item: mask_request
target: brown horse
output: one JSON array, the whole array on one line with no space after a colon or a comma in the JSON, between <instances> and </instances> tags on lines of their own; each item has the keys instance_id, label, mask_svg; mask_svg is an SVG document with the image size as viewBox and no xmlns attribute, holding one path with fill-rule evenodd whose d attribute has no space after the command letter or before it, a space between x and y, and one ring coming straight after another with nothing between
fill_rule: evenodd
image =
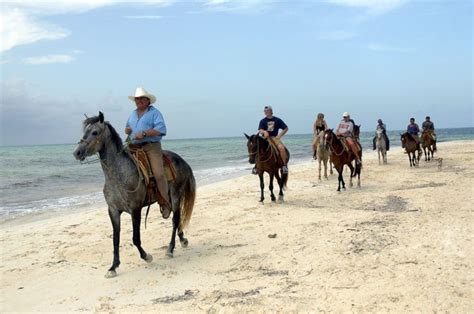
<instances>
[{"instance_id":1,"label":"brown horse","mask_svg":"<svg viewBox=\"0 0 474 314\"><path fill-rule=\"evenodd\" d=\"M360 187L360 177L362 165L356 163L355 169L352 163L356 156L351 152L347 152L344 147L342 143L335 134L332 129L325 130L325 138L331 149L331 161L338 172L338 187L337 191L341 191L341 182L342 184L342 188L345 189L345 183L343 179L343 169L344 165L347 165L351 171L350 182L350 186L353 187L352 178L358 175L358 181L357 186ZM362 160L362 150L360 150L360 154L359 159Z\"/></svg>"},{"instance_id":2,"label":"brown horse","mask_svg":"<svg viewBox=\"0 0 474 314\"><path fill-rule=\"evenodd\" d=\"M283 164L275 149L277 148L273 148L269 141L258 135L249 136L244 134L248 140L247 145L249 157L249 163L255 165L260 181L261 196L260 200L263 204L264 198L264 180L263 176L264 172L268 173L270 177L269 189L271 194L271 201L277 201L273 192L273 179L276 178L280 188L278 201L284 201L284 196L283 191L287 185L288 177L288 173L283 173L281 168ZM286 148L288 158L287 163L289 160L290 154Z\"/></svg>"},{"instance_id":3,"label":"brown horse","mask_svg":"<svg viewBox=\"0 0 474 314\"><path fill-rule=\"evenodd\" d=\"M410 163L410 167L414 166L418 166L421 153L420 145L419 145L413 137L408 133L406 132L402 134L401 135L402 148L405 148L405 150L408 155ZM417 151L418 152L418 156L416 156Z\"/></svg>"},{"instance_id":4,"label":"brown horse","mask_svg":"<svg viewBox=\"0 0 474 314\"><path fill-rule=\"evenodd\" d=\"M422 147L424 152L425 160L425 161L429 161L434 158L435 144L436 143L432 136L431 132L429 131L423 131L421 137Z\"/></svg>"}]
</instances>

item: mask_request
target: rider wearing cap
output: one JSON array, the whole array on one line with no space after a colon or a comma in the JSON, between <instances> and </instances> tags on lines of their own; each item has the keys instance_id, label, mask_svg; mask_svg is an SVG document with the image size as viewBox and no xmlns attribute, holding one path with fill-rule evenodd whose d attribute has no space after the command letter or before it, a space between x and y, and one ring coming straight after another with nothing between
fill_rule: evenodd
<instances>
[{"instance_id":1,"label":"rider wearing cap","mask_svg":"<svg viewBox=\"0 0 474 314\"><path fill-rule=\"evenodd\" d=\"M354 122L353 121L350 117L349 113L348 112L344 112L343 116L343 120L340 122L336 131L336 136L344 137L345 138L347 143L355 156L356 160L356 163L360 164L361 162L360 158L359 157L359 149L353 139Z\"/></svg>"},{"instance_id":2,"label":"rider wearing cap","mask_svg":"<svg viewBox=\"0 0 474 314\"><path fill-rule=\"evenodd\" d=\"M281 141L281 138L288 132L288 128L284 121L277 117L273 116L273 111L271 106L265 106L264 109L265 118L262 119L259 124L259 133L263 135L266 138L273 142L278 149L281 159L283 163L282 170L283 173L288 173L287 163L288 157L285 147ZM282 132L279 132L281 128Z\"/></svg>"}]
</instances>

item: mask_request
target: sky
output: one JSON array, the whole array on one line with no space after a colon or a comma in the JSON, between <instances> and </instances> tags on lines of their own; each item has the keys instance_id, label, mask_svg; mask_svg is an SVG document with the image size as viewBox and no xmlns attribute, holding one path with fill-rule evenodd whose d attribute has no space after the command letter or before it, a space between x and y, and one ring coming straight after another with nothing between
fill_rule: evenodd
<instances>
[{"instance_id":1,"label":"sky","mask_svg":"<svg viewBox=\"0 0 474 314\"><path fill-rule=\"evenodd\" d=\"M135 106L126 96L134 94L136 87L142 86L157 97L156 107L163 113L167 126L169 139L236 136L255 133L265 105L273 106L275 116L282 118L289 127L289 134L311 133L314 120L318 112L324 112L330 127L335 127L346 110L365 132L375 129L377 119L382 118L390 131L404 129L412 116L420 123L429 114L437 128L473 127L473 2L469 0L356 0L284 1L250 0L245 1L207 0L188 1L166 0L126 2L105 0L35 1L2 1L0 21L1 145L20 145L76 143L81 136L83 115L94 116L101 111L123 137L125 122Z\"/></svg>"}]
</instances>

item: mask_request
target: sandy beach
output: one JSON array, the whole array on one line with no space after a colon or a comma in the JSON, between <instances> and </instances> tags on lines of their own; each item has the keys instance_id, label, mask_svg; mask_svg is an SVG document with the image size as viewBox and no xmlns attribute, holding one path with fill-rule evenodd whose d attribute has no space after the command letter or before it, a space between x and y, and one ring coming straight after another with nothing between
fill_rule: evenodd
<instances>
[{"instance_id":1,"label":"sandy beach","mask_svg":"<svg viewBox=\"0 0 474 314\"><path fill-rule=\"evenodd\" d=\"M410 168L407 157L398 146L388 153L388 165L380 166L373 151L365 154L361 188L350 188L340 193L336 192L337 176L318 182L317 177L317 162L290 166L290 175L284 203L271 203L268 193L265 204L259 204L258 177L250 175L199 187L193 218L185 233L189 241L189 248L176 247L174 258L167 258L165 254L171 231L171 221L162 219L156 206L151 209L146 230L142 227L143 248L155 258L149 265L141 259L132 243L131 218L122 214L121 249L121 264L116 278L106 279L105 274L112 261L112 230L106 207L36 221L0 224L1 240L1 312L71 311L104 312L155 311L213 311L239 312L243 311L418 312L447 311L461 313L471 312L474 307L473 284L473 261L474 141L456 141L438 144L439 156L443 158L441 170L437 161L427 162L422 159L418 168Z\"/></svg>"}]
</instances>

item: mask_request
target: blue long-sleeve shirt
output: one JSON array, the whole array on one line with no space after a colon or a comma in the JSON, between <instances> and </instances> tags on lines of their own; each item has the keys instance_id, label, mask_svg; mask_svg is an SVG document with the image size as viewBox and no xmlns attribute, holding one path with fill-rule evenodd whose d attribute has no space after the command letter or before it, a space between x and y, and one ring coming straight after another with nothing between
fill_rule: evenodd
<instances>
[{"instance_id":1,"label":"blue long-sleeve shirt","mask_svg":"<svg viewBox=\"0 0 474 314\"><path fill-rule=\"evenodd\" d=\"M149 142L161 142L162 137L166 135L166 127L163 116L159 110L154 107L150 105L145 113L140 117L138 117L137 108L133 111L127 121L126 126L131 128L133 133L129 134L133 144L137 144ZM146 131L151 129L154 129L160 132L160 136L148 136L141 140L136 140L135 138L136 134Z\"/></svg>"}]
</instances>

